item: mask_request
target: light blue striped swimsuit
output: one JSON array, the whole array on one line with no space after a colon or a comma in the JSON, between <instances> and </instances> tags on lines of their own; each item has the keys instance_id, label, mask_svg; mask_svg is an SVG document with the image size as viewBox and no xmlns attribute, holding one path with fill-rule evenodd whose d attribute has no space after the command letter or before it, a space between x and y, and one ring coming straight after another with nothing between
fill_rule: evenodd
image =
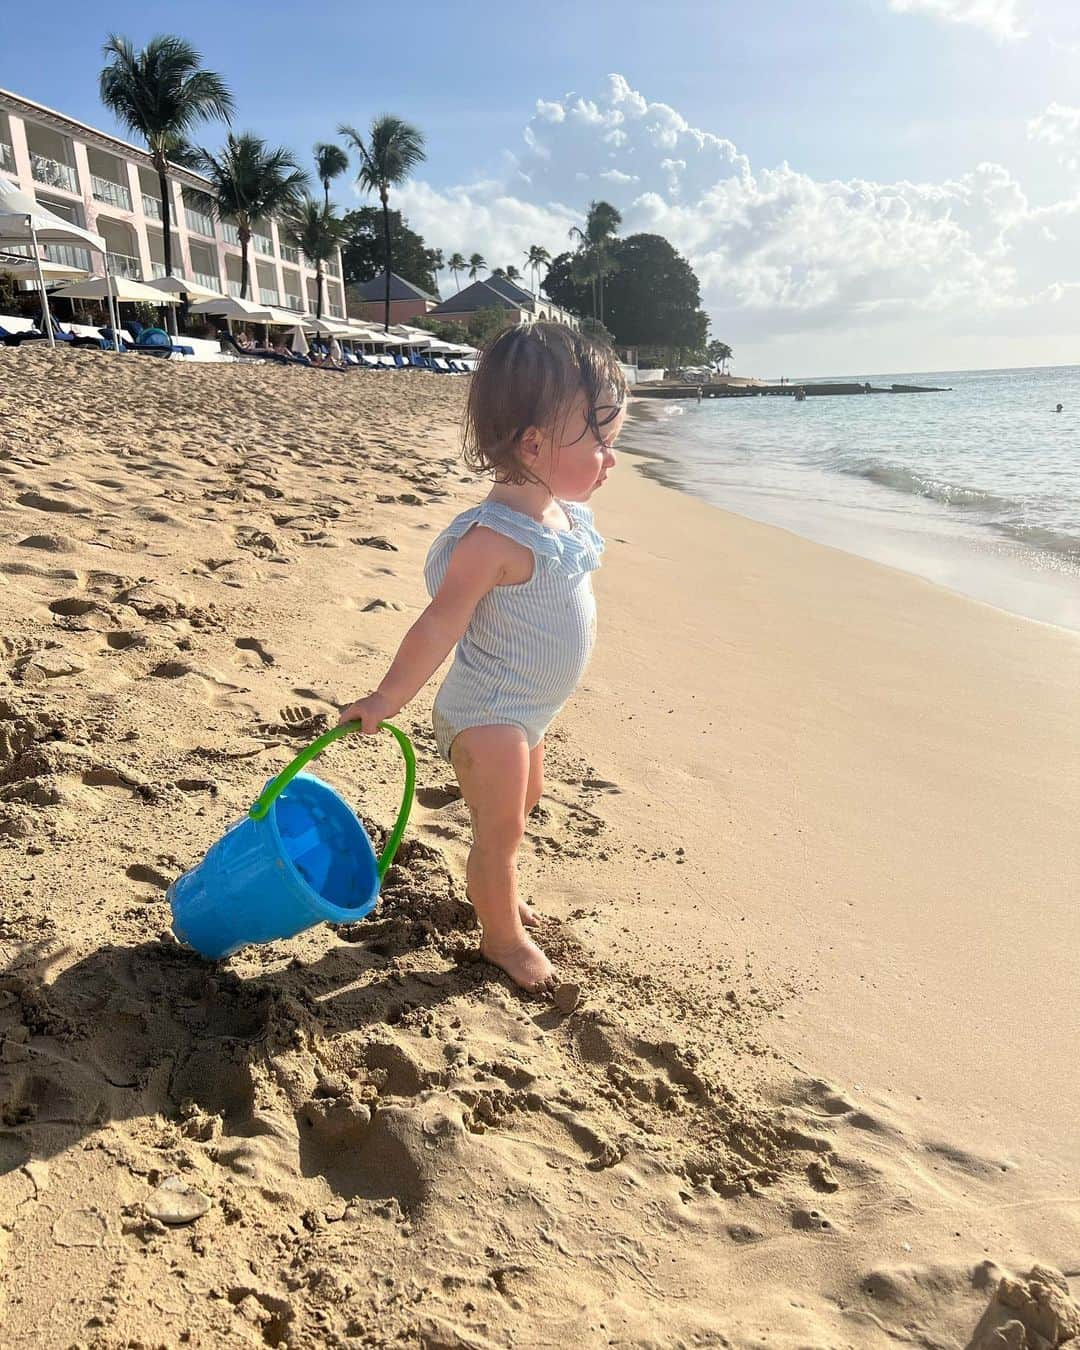
<instances>
[{"instance_id":1,"label":"light blue striped swimsuit","mask_svg":"<svg viewBox=\"0 0 1080 1350\"><path fill-rule=\"evenodd\" d=\"M456 649L453 663L436 697L432 717L438 751L448 761L454 737L469 727L512 724L521 728L533 749L575 688L587 664L595 641L596 611L590 573L599 567L605 542L594 527L592 511L582 504L560 501L573 529L559 532L501 503L488 501L457 516L432 544L425 566L425 583L433 598L445 576L454 546L473 526L482 525L527 546L534 555L533 575L525 583L497 586L481 599Z\"/></svg>"}]
</instances>

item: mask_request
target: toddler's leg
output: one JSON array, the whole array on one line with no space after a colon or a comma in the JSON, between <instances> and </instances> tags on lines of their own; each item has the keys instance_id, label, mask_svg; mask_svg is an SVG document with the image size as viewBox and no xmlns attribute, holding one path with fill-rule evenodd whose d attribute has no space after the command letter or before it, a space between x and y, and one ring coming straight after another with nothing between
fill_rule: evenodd
<instances>
[{"instance_id":1,"label":"toddler's leg","mask_svg":"<svg viewBox=\"0 0 1080 1350\"><path fill-rule=\"evenodd\" d=\"M519 728L501 725L472 728L458 734L451 749L451 760L472 819L473 840L466 871L468 893L482 924L481 954L504 970L519 984L532 992L551 985L554 977L552 967L539 947L526 935L520 915L516 881L516 856L524 831L524 817L531 759L526 738Z\"/></svg>"},{"instance_id":2,"label":"toddler's leg","mask_svg":"<svg viewBox=\"0 0 1080 1350\"><path fill-rule=\"evenodd\" d=\"M525 815L527 819L542 797L544 782L544 740L542 739L529 753L529 771L525 805ZM534 927L537 923L536 915L524 900L519 900L519 911L523 925L527 927Z\"/></svg>"}]
</instances>

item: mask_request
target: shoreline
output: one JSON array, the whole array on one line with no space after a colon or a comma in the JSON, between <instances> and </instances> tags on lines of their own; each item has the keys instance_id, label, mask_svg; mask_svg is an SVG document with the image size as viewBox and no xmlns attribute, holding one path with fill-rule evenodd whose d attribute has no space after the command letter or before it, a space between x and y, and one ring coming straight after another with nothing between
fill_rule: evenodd
<instances>
[{"instance_id":1,"label":"shoreline","mask_svg":"<svg viewBox=\"0 0 1080 1350\"><path fill-rule=\"evenodd\" d=\"M807 504L771 494L750 485L728 486L721 501L710 496L707 489L667 467L680 461L648 442L659 418L639 404L626 425L632 439L619 447L623 452L650 462L643 472L659 483L720 509L791 533L804 540L923 579L956 595L1032 622L1080 633L1080 578L1058 574L1049 567L1047 554L1014 544L1011 554L988 527L970 527L967 535L958 530L962 522L942 518L938 529L925 515L913 514L906 525L896 520L897 507L890 503L887 513L841 501L814 499Z\"/></svg>"},{"instance_id":2,"label":"shoreline","mask_svg":"<svg viewBox=\"0 0 1080 1350\"><path fill-rule=\"evenodd\" d=\"M91 353L22 353L4 362L0 513L0 610L7 645L0 674L0 941L9 970L0 989L0 1095L11 1105L0 1179L0 1291L12 1350L55 1340L181 1338L206 1347L354 1336L358 1327L426 1345L673 1343L889 1345L914 1333L960 1347L993 1314L996 1279L1046 1261L1068 1268L1080 1239L1069 991L1080 981L1075 859L1080 855L1080 643L898 572L718 509L623 466L593 501L608 550L598 578L599 644L583 683L549 735L546 791L522 849L523 892L542 912L541 941L584 995L571 1015L522 999L480 962L460 880L469 837L466 813L429 733L434 680L400 718L416 745L421 795L374 919L248 950L216 968L165 941L164 883L197 860L266 780L378 674L425 599L420 565L436 531L484 489L460 464L456 437L463 387L417 371L341 379L332 406L309 371L97 361ZM397 811L401 768L379 738L349 738L319 764L379 837ZM175 1172L211 1198L194 1228L156 1228L145 1207L158 1180Z\"/></svg>"}]
</instances>

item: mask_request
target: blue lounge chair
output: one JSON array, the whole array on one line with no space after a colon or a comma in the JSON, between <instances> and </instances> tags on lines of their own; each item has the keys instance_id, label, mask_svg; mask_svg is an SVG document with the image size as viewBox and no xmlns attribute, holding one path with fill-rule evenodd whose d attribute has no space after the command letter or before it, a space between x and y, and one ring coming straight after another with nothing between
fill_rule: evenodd
<instances>
[{"instance_id":1,"label":"blue lounge chair","mask_svg":"<svg viewBox=\"0 0 1080 1350\"><path fill-rule=\"evenodd\" d=\"M195 356L195 351L193 347L175 343L170 335L161 328L140 328L133 350L139 353L157 356L167 359L176 354Z\"/></svg>"}]
</instances>

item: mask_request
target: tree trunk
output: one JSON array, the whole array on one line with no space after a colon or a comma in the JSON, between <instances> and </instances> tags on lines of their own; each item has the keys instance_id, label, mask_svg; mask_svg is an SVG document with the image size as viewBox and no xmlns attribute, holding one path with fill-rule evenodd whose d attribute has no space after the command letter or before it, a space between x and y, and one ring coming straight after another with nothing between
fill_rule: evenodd
<instances>
[{"instance_id":1,"label":"tree trunk","mask_svg":"<svg viewBox=\"0 0 1080 1350\"><path fill-rule=\"evenodd\" d=\"M164 263L166 276L173 275L171 235L171 204L169 190L164 161L156 162L158 174L161 199L163 236Z\"/></svg>"},{"instance_id":2,"label":"tree trunk","mask_svg":"<svg viewBox=\"0 0 1080 1350\"><path fill-rule=\"evenodd\" d=\"M391 241L388 205L388 195L386 189L382 188L380 193L383 209L384 231L385 277L384 332L388 332L390 313Z\"/></svg>"},{"instance_id":3,"label":"tree trunk","mask_svg":"<svg viewBox=\"0 0 1080 1350\"><path fill-rule=\"evenodd\" d=\"M317 262L317 278L316 319L321 320L323 316L322 313L323 291L324 284L323 261L321 258Z\"/></svg>"},{"instance_id":4,"label":"tree trunk","mask_svg":"<svg viewBox=\"0 0 1080 1350\"><path fill-rule=\"evenodd\" d=\"M241 299L253 299L249 294L249 280L250 282L248 247L252 232L246 227L241 227L238 231L242 254Z\"/></svg>"}]
</instances>

